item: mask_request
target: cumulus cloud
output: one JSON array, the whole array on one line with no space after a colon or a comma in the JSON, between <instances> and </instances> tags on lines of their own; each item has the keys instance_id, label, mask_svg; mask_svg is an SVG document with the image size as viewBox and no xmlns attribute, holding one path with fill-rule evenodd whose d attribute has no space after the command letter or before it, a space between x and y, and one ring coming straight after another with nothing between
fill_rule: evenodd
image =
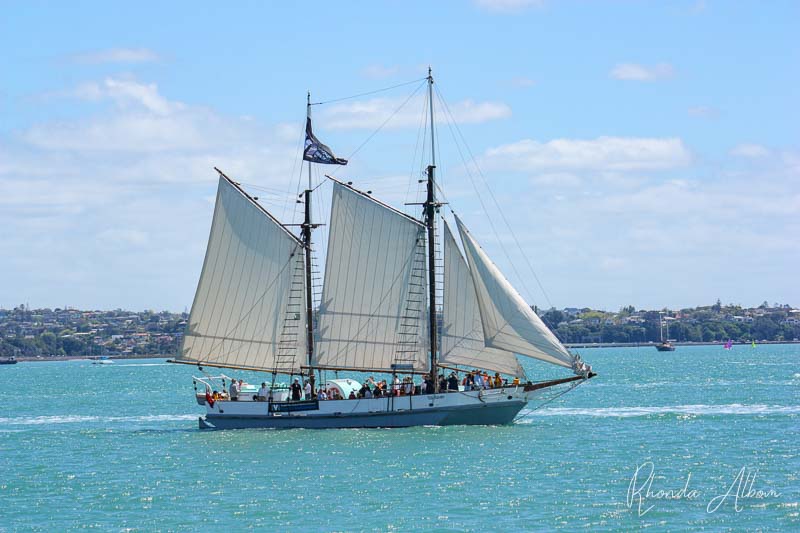
<instances>
[{"instance_id":1,"label":"cumulus cloud","mask_svg":"<svg viewBox=\"0 0 800 533\"><path fill-rule=\"evenodd\" d=\"M544 0L474 0L474 5L484 10L495 13L516 13L534 7L541 7L545 4Z\"/></svg>"},{"instance_id":2,"label":"cumulus cloud","mask_svg":"<svg viewBox=\"0 0 800 533\"><path fill-rule=\"evenodd\" d=\"M102 50L92 51L74 55L69 58L75 63L88 64L125 63L146 63L159 61L159 55L151 50L144 48L114 48Z\"/></svg>"},{"instance_id":3,"label":"cumulus cloud","mask_svg":"<svg viewBox=\"0 0 800 533\"><path fill-rule=\"evenodd\" d=\"M212 209L206 198L213 194L216 178L215 165L243 182L285 190L296 159L296 145L303 125L298 122L292 141L285 140L287 126L267 127L245 118L224 116L211 109L190 105L165 97L154 84L128 79L111 78L79 86L60 95L109 105L95 109L91 115L55 122L39 123L0 138L0 225L8 230L0 233L0 248L14 256L0 264L0 279L20 279L19 287L3 297L44 305L117 306L176 308L177 302L191 302L191 293L202 258ZM288 192L275 209L287 221L292 218L295 202ZM59 301L52 301L54 286L58 286Z\"/></svg>"},{"instance_id":4,"label":"cumulus cloud","mask_svg":"<svg viewBox=\"0 0 800 533\"><path fill-rule=\"evenodd\" d=\"M483 156L484 163L487 167L528 171L586 169L619 171L640 170L660 170L686 166L692 158L689 151L680 138L642 138L600 137L592 140L560 139L544 142L527 139L489 149Z\"/></svg>"},{"instance_id":5,"label":"cumulus cloud","mask_svg":"<svg viewBox=\"0 0 800 533\"><path fill-rule=\"evenodd\" d=\"M667 63L661 63L650 66L632 63L622 63L617 65L610 71L610 76L615 79L621 80L638 81L653 81L670 78L674 76L674 70L673 66Z\"/></svg>"},{"instance_id":6,"label":"cumulus cloud","mask_svg":"<svg viewBox=\"0 0 800 533\"><path fill-rule=\"evenodd\" d=\"M375 129L386 122L385 128L393 129L419 126L421 117L425 110L425 100L421 97L414 97L397 112L404 99L390 98L376 98L368 100L337 104L326 106L320 111L320 116L327 128L338 129ZM450 105L449 107L455 121L461 124L477 124L510 117L512 113L511 108L506 103L489 101L479 102L470 99L466 99Z\"/></svg>"}]
</instances>

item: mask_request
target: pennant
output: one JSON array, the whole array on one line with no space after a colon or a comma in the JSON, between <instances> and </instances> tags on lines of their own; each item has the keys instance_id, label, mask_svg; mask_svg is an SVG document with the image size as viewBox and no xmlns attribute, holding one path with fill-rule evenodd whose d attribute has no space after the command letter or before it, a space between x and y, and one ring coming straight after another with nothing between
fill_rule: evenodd
<instances>
[{"instance_id":1,"label":"pennant","mask_svg":"<svg viewBox=\"0 0 800 533\"><path fill-rule=\"evenodd\" d=\"M320 142L315 136L312 131L311 121L310 117L307 119L305 145L303 156L303 160L315 163L326 164L346 165L348 161L344 159L335 157L330 148Z\"/></svg>"}]
</instances>

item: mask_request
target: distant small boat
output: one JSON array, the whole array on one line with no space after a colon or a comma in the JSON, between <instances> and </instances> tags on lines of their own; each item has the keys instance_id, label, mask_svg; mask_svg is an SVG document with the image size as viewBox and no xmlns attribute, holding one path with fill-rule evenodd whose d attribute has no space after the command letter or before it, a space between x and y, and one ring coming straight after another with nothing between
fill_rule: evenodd
<instances>
[{"instance_id":1,"label":"distant small boat","mask_svg":"<svg viewBox=\"0 0 800 533\"><path fill-rule=\"evenodd\" d=\"M98 358L97 358L92 361L92 364L113 364L113 360L111 360L109 356L102 356Z\"/></svg>"},{"instance_id":2,"label":"distant small boat","mask_svg":"<svg viewBox=\"0 0 800 533\"><path fill-rule=\"evenodd\" d=\"M733 345L733 341L731 340L729 340L725 343L724 348L724 349L729 350L731 350Z\"/></svg>"},{"instance_id":3,"label":"distant small boat","mask_svg":"<svg viewBox=\"0 0 800 533\"><path fill-rule=\"evenodd\" d=\"M17 362L16 358L12 356L13 357L8 358L0 359L0 364L3 365L8 365L17 364Z\"/></svg>"},{"instance_id":4,"label":"distant small boat","mask_svg":"<svg viewBox=\"0 0 800 533\"><path fill-rule=\"evenodd\" d=\"M660 352L668 352L675 351L675 346L669 341L668 336L668 324L665 324L663 317L663 313L660 313L660 334L661 342L654 347ZM664 332L666 327L666 332L667 330L666 341L665 338Z\"/></svg>"}]
</instances>

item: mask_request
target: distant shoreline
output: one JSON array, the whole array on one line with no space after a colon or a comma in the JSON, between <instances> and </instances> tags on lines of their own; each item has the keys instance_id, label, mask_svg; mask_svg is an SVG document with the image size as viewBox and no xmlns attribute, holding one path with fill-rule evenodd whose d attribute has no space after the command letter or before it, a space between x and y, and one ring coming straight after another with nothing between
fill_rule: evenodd
<instances>
[{"instance_id":1,"label":"distant shoreline","mask_svg":"<svg viewBox=\"0 0 800 533\"><path fill-rule=\"evenodd\" d=\"M653 342L641 342L637 343L564 343L567 348L599 348L622 347L655 347L658 343ZM675 346L703 346L707 345L714 346L724 346L726 341L710 341L708 342L671 342ZM761 345L784 344L800 344L799 340L785 340L783 341L756 341L756 346ZM752 342L733 342L733 345L740 345L749 346Z\"/></svg>"},{"instance_id":2,"label":"distant shoreline","mask_svg":"<svg viewBox=\"0 0 800 533\"><path fill-rule=\"evenodd\" d=\"M564 343L567 348L587 349L592 348L635 347L654 347L658 343L651 343ZM16 357L17 361L22 362L41 362L95 360L101 356L60 356L48 357L43 356L41 357ZM146 355L124 356L102 356L112 360L153 359L162 358L167 359L172 357L171 355L157 354L150 354ZM724 346L726 342L716 341L708 342L673 342L673 346ZM792 340L784 341L768 341L756 342L756 346L761 345L786 344L800 344L800 341ZM752 344L749 342L734 342L733 345L748 346Z\"/></svg>"},{"instance_id":3,"label":"distant shoreline","mask_svg":"<svg viewBox=\"0 0 800 533\"><path fill-rule=\"evenodd\" d=\"M19 362L42 362L65 361L96 360L101 357L113 360L153 359L156 358L168 358L173 357L170 355L151 354L147 355L123 356L55 356L49 357L45 356L37 357L30 357L24 356L15 358Z\"/></svg>"}]
</instances>

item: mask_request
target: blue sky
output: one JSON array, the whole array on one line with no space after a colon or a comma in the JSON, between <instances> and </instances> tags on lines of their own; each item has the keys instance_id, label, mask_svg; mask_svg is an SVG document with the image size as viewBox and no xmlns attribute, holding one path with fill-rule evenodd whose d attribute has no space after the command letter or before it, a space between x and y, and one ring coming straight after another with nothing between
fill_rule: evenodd
<instances>
[{"instance_id":1,"label":"blue sky","mask_svg":"<svg viewBox=\"0 0 800 533\"><path fill-rule=\"evenodd\" d=\"M181 310L190 306L204 252L216 183L214 164L250 186L268 208L288 222L297 212L291 199L300 179L297 157L308 89L316 100L334 99L421 78L428 64L481 170L459 156L443 113L439 115L440 176L449 200L500 267L528 299L542 306L685 307L716 301L756 305L765 300L799 304L800 148L796 95L800 72L800 45L795 33L800 7L796 2L576 2L552 0L466 0L435 2L238 2L233 6L207 2L72 3L10 2L0 21L0 250L0 307L19 305ZM416 200L423 154L415 150L423 101L415 97L337 174L397 205ZM351 155L415 88L414 84L381 93L313 108L316 132L343 157ZM521 245L520 252L490 200L484 177ZM315 216L324 221L326 187L321 188ZM535 283L529 261L547 294ZM317 236L324 256L324 230Z\"/></svg>"}]
</instances>

